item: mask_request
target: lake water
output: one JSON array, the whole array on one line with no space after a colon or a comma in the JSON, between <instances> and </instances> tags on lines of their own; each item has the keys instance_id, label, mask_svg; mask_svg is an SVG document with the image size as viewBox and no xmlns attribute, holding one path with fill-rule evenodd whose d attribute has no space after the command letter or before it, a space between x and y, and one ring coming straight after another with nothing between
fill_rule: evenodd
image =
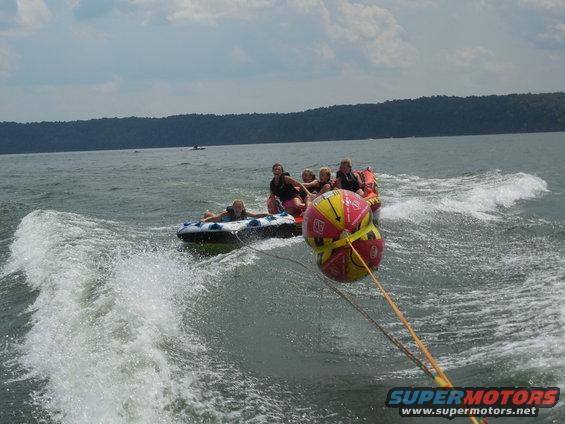
<instances>
[{"instance_id":1,"label":"lake water","mask_svg":"<svg viewBox=\"0 0 565 424\"><path fill-rule=\"evenodd\" d=\"M254 242L254 248L307 263L310 271L246 248L209 257L183 249L175 234L178 224L207 210L220 211L235 198L244 198L249 210L264 210L272 163L280 162L297 178L304 167L336 166L342 157L351 157L356 167L373 166L379 178L383 207L381 218L386 250L378 275L456 385L479 386L565 386L565 213L565 133L346 141L208 147L202 151L169 149L0 156L0 422L95 423L403 423L432 421L400 418L397 411L383 407L387 391L393 386L432 385L404 356L321 283L312 253L300 237ZM360 301L385 327L406 341L400 326L368 280L342 287ZM565 423L565 409L559 405L534 419L503 419L505 423Z\"/></svg>"}]
</instances>

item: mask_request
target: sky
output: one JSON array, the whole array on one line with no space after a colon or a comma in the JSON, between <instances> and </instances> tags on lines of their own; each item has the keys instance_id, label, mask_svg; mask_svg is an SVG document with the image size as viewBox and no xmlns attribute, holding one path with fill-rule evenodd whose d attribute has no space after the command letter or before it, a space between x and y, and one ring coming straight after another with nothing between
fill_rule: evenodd
<instances>
[{"instance_id":1,"label":"sky","mask_svg":"<svg viewBox=\"0 0 565 424\"><path fill-rule=\"evenodd\" d=\"M388 100L437 95L475 95L565 91L565 0L21 0L0 0L0 121L33 122L133 116L158 117L190 113L214 113L287 112L340 104L374 103Z\"/></svg>"}]
</instances>

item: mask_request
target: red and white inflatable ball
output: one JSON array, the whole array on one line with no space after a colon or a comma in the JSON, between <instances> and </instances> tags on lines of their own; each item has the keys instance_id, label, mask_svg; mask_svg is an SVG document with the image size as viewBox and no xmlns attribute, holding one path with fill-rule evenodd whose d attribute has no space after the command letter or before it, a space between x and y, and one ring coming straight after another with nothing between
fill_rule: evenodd
<instances>
[{"instance_id":1,"label":"red and white inflatable ball","mask_svg":"<svg viewBox=\"0 0 565 424\"><path fill-rule=\"evenodd\" d=\"M343 190L333 190L319 197L309 206L304 215L302 226L303 235L307 242L317 253L317 262L319 267L325 275L337 281L344 282L352 282L365 276L367 271L355 253L350 247L346 240L351 241L352 245L370 268L375 268L379 266L384 252L384 242L379 231L373 224L371 209L365 200L354 192Z\"/></svg>"}]
</instances>

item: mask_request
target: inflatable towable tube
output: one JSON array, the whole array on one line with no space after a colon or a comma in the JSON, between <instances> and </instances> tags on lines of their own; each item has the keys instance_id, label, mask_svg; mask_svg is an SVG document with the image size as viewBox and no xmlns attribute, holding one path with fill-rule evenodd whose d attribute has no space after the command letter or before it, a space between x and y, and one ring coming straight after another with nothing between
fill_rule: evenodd
<instances>
[{"instance_id":1,"label":"inflatable towable tube","mask_svg":"<svg viewBox=\"0 0 565 424\"><path fill-rule=\"evenodd\" d=\"M368 167L364 170L355 171L360 174L362 180L365 184L365 194L364 198L368 204L372 211L373 215L373 223L379 227L380 221L380 213L381 203L378 191L377 180L371 167Z\"/></svg>"},{"instance_id":2,"label":"inflatable towable tube","mask_svg":"<svg viewBox=\"0 0 565 424\"><path fill-rule=\"evenodd\" d=\"M297 230L293 216L284 212L261 218L227 222L213 222L191 221L185 222L178 228L177 237L186 242L229 243L256 238L265 238L274 237L285 238L297 235Z\"/></svg>"}]
</instances>

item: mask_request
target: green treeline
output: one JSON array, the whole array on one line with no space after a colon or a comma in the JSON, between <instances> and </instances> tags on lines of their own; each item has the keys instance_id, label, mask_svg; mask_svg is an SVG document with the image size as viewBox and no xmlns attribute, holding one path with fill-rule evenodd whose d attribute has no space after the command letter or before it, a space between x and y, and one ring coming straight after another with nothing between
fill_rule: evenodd
<instances>
[{"instance_id":1,"label":"green treeline","mask_svg":"<svg viewBox=\"0 0 565 424\"><path fill-rule=\"evenodd\" d=\"M172 116L164 118L108 118L83 121L26 123L0 122L0 154L111 149L151 148L202 145L241 144L253 143L410 137L560 131L565 131L565 92L543 94L522 94L461 97L435 96L409 100L397 100L376 104L343 105L313 109L304 112L226 115L196 114Z\"/></svg>"}]
</instances>

